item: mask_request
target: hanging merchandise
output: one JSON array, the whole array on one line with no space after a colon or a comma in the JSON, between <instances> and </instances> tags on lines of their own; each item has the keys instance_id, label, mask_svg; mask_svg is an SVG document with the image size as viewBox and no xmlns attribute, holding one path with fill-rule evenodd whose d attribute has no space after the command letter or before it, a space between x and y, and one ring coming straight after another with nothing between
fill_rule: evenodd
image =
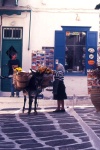
<instances>
[{"instance_id":1,"label":"hanging merchandise","mask_svg":"<svg viewBox=\"0 0 100 150\"><path fill-rule=\"evenodd\" d=\"M32 55L32 62L31 67L34 71L35 70L37 69L39 65L48 67L49 68L53 70L54 68L54 48L52 47L42 47L42 50L38 50L33 52Z\"/></svg>"},{"instance_id":2,"label":"hanging merchandise","mask_svg":"<svg viewBox=\"0 0 100 150\"><path fill-rule=\"evenodd\" d=\"M51 69L53 70L54 68L54 47L42 47L43 51L45 51L45 66L46 66Z\"/></svg>"},{"instance_id":3,"label":"hanging merchandise","mask_svg":"<svg viewBox=\"0 0 100 150\"><path fill-rule=\"evenodd\" d=\"M34 51L32 54L32 61L31 68L34 70L36 70L39 65L40 65L44 66L45 62L45 52L41 50L36 50L38 51Z\"/></svg>"}]
</instances>

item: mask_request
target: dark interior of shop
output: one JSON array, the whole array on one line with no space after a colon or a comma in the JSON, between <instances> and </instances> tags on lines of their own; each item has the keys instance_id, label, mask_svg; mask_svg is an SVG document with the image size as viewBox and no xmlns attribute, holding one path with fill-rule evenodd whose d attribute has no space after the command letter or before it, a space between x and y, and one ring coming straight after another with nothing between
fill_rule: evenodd
<instances>
[{"instance_id":1,"label":"dark interior of shop","mask_svg":"<svg viewBox=\"0 0 100 150\"><path fill-rule=\"evenodd\" d=\"M86 33L84 32L66 32L66 44L65 59L65 69L67 73L84 73L85 69L85 59L86 43Z\"/></svg>"}]
</instances>

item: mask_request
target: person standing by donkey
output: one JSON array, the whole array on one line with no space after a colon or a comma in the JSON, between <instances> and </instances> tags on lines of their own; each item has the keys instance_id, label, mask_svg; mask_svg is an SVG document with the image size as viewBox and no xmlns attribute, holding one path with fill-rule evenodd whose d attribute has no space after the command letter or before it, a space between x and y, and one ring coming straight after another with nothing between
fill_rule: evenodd
<instances>
[{"instance_id":1,"label":"person standing by donkey","mask_svg":"<svg viewBox=\"0 0 100 150\"><path fill-rule=\"evenodd\" d=\"M57 100L57 107L55 111L53 112L65 112L64 103L64 99L67 99L67 95L65 90L66 88L65 89L64 79L64 75L65 71L64 66L60 63L58 63L56 67L56 72L55 70L54 75L53 90L53 99L56 100Z\"/></svg>"},{"instance_id":2,"label":"person standing by donkey","mask_svg":"<svg viewBox=\"0 0 100 150\"><path fill-rule=\"evenodd\" d=\"M17 59L17 51L16 50L15 51L13 47L10 47L10 49L11 51L8 53L8 55L10 59L8 60L8 64L7 65L8 65L8 69L9 69L8 75L10 77L10 87L11 87L11 94L10 97L14 97L14 92L16 92L16 97L19 97L19 91L16 90L15 91L14 84L13 84L13 71L15 68L20 67L20 62L19 59ZM12 49L12 50L11 50Z\"/></svg>"}]
</instances>

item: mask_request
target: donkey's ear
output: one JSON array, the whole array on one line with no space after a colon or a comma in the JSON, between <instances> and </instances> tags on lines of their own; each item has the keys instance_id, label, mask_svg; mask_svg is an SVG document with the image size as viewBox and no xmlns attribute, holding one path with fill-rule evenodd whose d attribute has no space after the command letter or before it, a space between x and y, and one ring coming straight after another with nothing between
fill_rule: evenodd
<instances>
[{"instance_id":1,"label":"donkey's ear","mask_svg":"<svg viewBox=\"0 0 100 150\"><path fill-rule=\"evenodd\" d=\"M33 75L34 73L35 75L36 71L31 69L30 70Z\"/></svg>"}]
</instances>

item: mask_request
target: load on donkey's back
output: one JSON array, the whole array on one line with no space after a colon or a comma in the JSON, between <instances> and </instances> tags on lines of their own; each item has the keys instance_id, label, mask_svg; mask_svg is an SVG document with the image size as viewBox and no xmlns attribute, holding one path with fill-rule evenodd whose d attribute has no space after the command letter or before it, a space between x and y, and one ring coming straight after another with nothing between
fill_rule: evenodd
<instances>
[{"instance_id":1,"label":"load on donkey's back","mask_svg":"<svg viewBox=\"0 0 100 150\"><path fill-rule=\"evenodd\" d=\"M27 72L23 71L21 67L15 68L13 71L13 82L15 89L19 90L20 91L24 89L28 86L29 80L30 80L32 76L32 72L34 72L34 75L35 73L38 78L39 76L42 77L42 81L41 85L42 89L48 87L52 81L53 79L53 70L52 70L49 68L45 66L40 66L42 65L38 66L37 70L31 70L31 68L29 72Z\"/></svg>"},{"instance_id":2,"label":"load on donkey's back","mask_svg":"<svg viewBox=\"0 0 100 150\"><path fill-rule=\"evenodd\" d=\"M24 98L24 102L23 111L24 113L26 100L26 95L28 95L29 101L29 105L28 114L30 114L32 107L32 103L34 98L34 113L37 113L37 101L38 95L43 91L41 90L49 86L50 86L53 79L53 70L52 70L49 68L45 66L38 66L37 70L32 70L30 69L31 72L26 72L22 70L23 69L19 67L14 69L13 78L13 83L16 90L23 91Z\"/></svg>"}]
</instances>

